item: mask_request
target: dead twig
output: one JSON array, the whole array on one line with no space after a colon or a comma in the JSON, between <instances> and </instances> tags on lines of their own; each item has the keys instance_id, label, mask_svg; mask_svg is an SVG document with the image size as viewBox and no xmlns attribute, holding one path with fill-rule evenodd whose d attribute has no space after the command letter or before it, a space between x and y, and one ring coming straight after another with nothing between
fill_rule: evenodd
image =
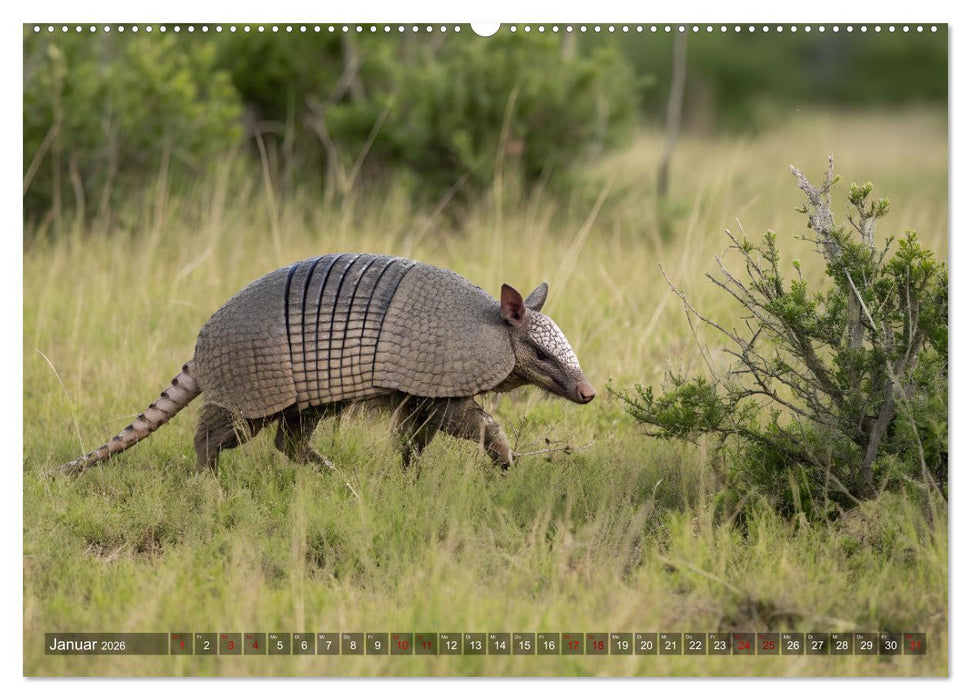
<instances>
[{"instance_id":1,"label":"dead twig","mask_svg":"<svg viewBox=\"0 0 971 700\"><path fill-rule=\"evenodd\" d=\"M595 440L585 445L577 447L573 447L569 445L561 446L553 446L543 449L524 452L513 452L514 458L543 454L547 454L559 452L568 455L587 450L595 444Z\"/></svg>"}]
</instances>

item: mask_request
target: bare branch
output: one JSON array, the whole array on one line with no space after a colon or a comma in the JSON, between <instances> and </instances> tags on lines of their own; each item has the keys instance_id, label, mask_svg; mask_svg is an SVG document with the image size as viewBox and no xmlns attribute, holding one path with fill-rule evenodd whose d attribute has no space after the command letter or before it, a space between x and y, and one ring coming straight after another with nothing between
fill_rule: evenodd
<instances>
[{"instance_id":1,"label":"bare branch","mask_svg":"<svg viewBox=\"0 0 971 700\"><path fill-rule=\"evenodd\" d=\"M663 267L659 265L661 272L670 288L681 300L684 306L687 318L694 337L704 360L712 376L715 377L715 372L712 366L703 344L702 344L692 321L692 315L696 317L705 323L719 330L729 337L733 337L731 333L719 325L705 318L690 304L685 293L674 285L671 281Z\"/></svg>"},{"instance_id":2,"label":"bare branch","mask_svg":"<svg viewBox=\"0 0 971 700\"><path fill-rule=\"evenodd\" d=\"M830 263L834 264L839 261L840 251L832 235L836 228L831 209L831 190L835 182L833 166L833 157L830 155L823 185L818 188L814 187L798 168L790 164L790 170L796 178L799 188L807 195L811 208L806 208L811 227L824 238L820 241L821 250Z\"/></svg>"},{"instance_id":3,"label":"bare branch","mask_svg":"<svg viewBox=\"0 0 971 700\"><path fill-rule=\"evenodd\" d=\"M874 332L879 332L877 325L870 313L860 293L847 270L843 267L844 274L851 289L861 310L866 316L871 328Z\"/></svg>"}]
</instances>

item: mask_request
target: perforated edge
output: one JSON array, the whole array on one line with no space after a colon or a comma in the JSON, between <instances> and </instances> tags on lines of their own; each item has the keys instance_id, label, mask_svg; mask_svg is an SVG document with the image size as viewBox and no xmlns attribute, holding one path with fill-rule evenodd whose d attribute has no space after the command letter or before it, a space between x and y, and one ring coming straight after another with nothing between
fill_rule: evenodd
<instances>
[{"instance_id":1,"label":"perforated edge","mask_svg":"<svg viewBox=\"0 0 971 700\"><path fill-rule=\"evenodd\" d=\"M938 24L816 24L533 24L483 25L439 24L180 24L29 24L35 33L127 33L186 33L190 34L223 33L254 34L268 33L287 34L351 33L387 34L467 32L481 36L488 36L504 33L563 33L644 34L673 33L707 34L746 33L751 34L840 33L883 33L938 32Z\"/></svg>"}]
</instances>

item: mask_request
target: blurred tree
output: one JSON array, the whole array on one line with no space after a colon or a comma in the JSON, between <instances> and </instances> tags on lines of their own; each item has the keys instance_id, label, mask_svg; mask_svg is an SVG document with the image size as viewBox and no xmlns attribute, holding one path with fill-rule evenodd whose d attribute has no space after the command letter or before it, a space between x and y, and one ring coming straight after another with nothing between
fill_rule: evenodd
<instances>
[{"instance_id":1,"label":"blurred tree","mask_svg":"<svg viewBox=\"0 0 971 700\"><path fill-rule=\"evenodd\" d=\"M947 101L948 53L947 27L941 25L936 32L879 32L832 32L805 31L802 25L794 34L787 26L780 34L772 24L767 31L749 32L746 25L737 34L732 24L723 35L718 24L713 33L698 37L688 58L684 124L688 128L755 129L796 107L820 106L878 106ZM657 124L662 123L670 84L673 35L628 33L615 37L637 76L657 75L657 81L638 81L642 113ZM604 39L586 36L584 42L595 45Z\"/></svg>"}]
</instances>

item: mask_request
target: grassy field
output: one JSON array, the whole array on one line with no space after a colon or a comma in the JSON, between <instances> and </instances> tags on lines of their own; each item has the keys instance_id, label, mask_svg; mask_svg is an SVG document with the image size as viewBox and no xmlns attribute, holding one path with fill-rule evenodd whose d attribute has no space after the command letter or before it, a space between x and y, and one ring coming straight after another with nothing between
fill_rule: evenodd
<instances>
[{"instance_id":1,"label":"grassy field","mask_svg":"<svg viewBox=\"0 0 971 700\"><path fill-rule=\"evenodd\" d=\"M704 449L649 439L603 386L661 382L667 370L696 371L701 360L677 298L668 291L658 265L704 309L730 320L735 311L703 277L726 247L723 230L738 221L751 236L774 228L787 252L813 274L808 246L793 239L805 230L789 162L818 179L831 152L844 182L870 180L893 204L882 234L914 228L940 257L947 257L947 131L944 113L804 114L755 138L686 137L678 147L672 177L673 238L661 241L653 192L661 134L646 131L626 150L590 163L568 197L541 190L522 195L508 179L459 226L416 207L403 193L357 190L345 201L277 200L258 181L245 188L224 179L202 184L185 200L158 192L146 199L140 224L118 211L110 232L83 229L52 244L26 241L24 264L24 672L29 675L945 675L948 671L948 522L945 502L914 502L891 492L827 526L785 521L769 511L757 512L745 529L715 519L712 499L722 482ZM314 442L339 468L339 476L293 465L274 450L266 434L224 456L218 478L194 473L194 404L146 442L75 480L46 476L50 468L102 443L145 407L192 355L196 334L210 314L245 283L272 268L321 253L347 250L400 254L454 269L495 295L504 281L527 291L545 279L551 286L547 311L565 331L600 396L588 407L548 398L535 388L483 399L523 453L566 444L581 449L522 457L503 478L471 444L438 437L423 457L420 478L403 473L384 418L362 415L321 425ZM421 657L50 657L42 652L44 631L421 631L444 632L925 631L926 657L457 656Z\"/></svg>"}]
</instances>

